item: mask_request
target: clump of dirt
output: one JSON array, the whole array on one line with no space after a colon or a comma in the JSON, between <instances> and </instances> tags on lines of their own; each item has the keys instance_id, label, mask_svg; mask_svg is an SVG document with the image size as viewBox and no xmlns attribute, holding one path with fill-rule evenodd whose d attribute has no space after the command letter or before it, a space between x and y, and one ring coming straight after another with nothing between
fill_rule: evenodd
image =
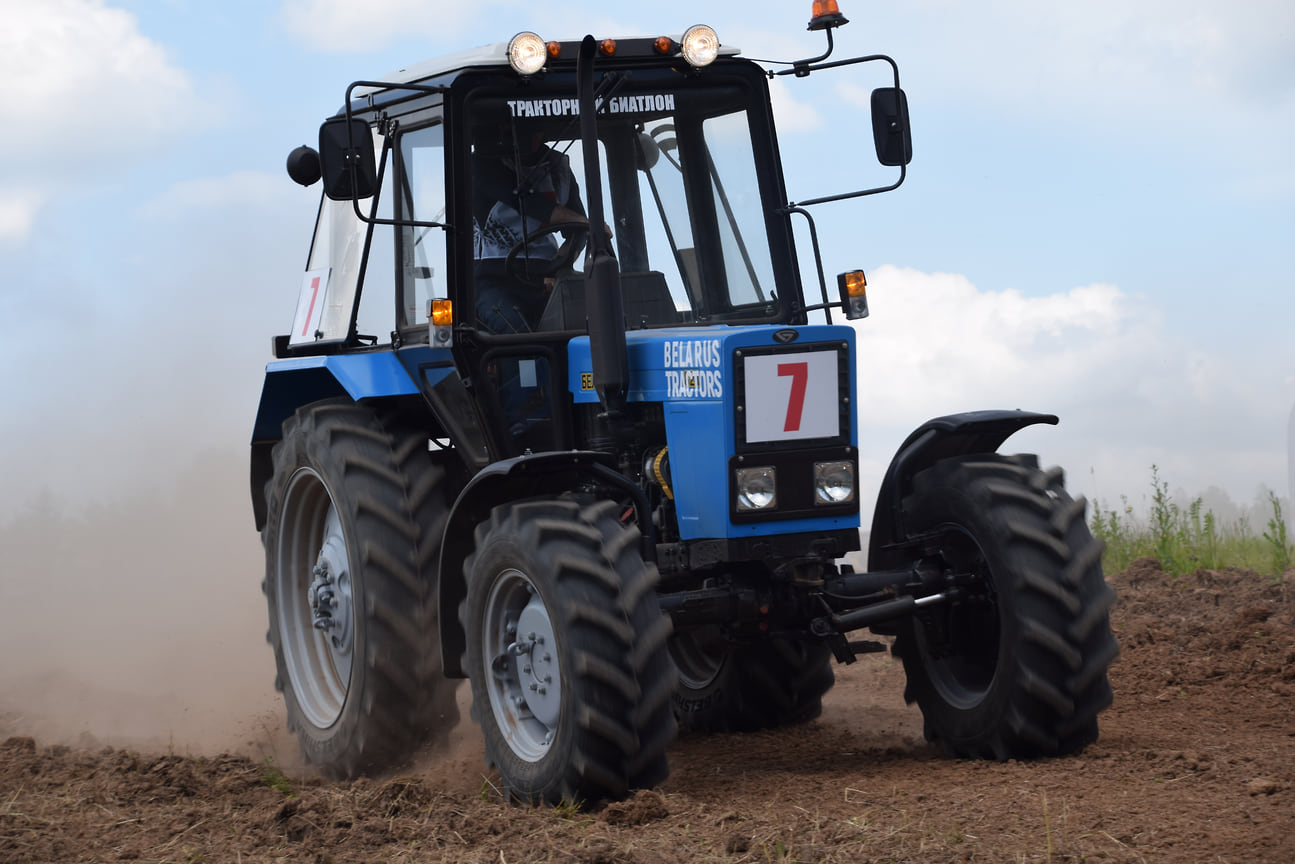
<instances>
[{"instance_id":1,"label":"clump of dirt","mask_svg":"<svg viewBox=\"0 0 1295 864\"><path fill-rule=\"evenodd\" d=\"M1248 693L1265 692L1290 697L1295 694L1295 621L1288 583L1258 576L1254 572L1232 569L1219 571L1201 570L1186 577L1172 578L1163 573L1154 559L1144 558L1110 580L1119 593L1119 609L1114 617L1123 652L1121 674L1135 677L1144 688L1160 688L1157 693L1219 681L1230 690Z\"/></svg>"},{"instance_id":2,"label":"clump of dirt","mask_svg":"<svg viewBox=\"0 0 1295 864\"><path fill-rule=\"evenodd\" d=\"M403 776L329 784L257 755L178 756L171 753L42 744L11 715L5 726L17 734L0 744L0 861L307 861L323 864L353 861L630 864L665 862L909 861L1070 862L1220 861L1289 863L1295 854L1295 607L1287 583L1239 570L1206 571L1171 579L1149 558L1110 578L1120 597L1111 619L1123 651L1111 674L1116 703L1102 717L1102 737L1077 757L1025 763L950 762L922 739L920 714L902 701L903 672L893 660L875 654L839 671L819 720L793 729L728 736L683 736L671 750L672 776L661 786L591 812L523 807L501 801L469 725L453 730L452 743Z\"/></svg>"}]
</instances>

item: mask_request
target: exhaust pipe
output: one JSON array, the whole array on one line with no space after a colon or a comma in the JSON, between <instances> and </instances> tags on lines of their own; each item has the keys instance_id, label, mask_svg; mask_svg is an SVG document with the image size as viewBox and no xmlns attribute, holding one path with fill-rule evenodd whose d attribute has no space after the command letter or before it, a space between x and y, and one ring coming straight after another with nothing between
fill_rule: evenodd
<instances>
[{"instance_id":1,"label":"exhaust pipe","mask_svg":"<svg viewBox=\"0 0 1295 864\"><path fill-rule=\"evenodd\" d=\"M585 260L585 289L588 331L590 339L593 381L605 414L610 418L623 414L628 386L628 363L619 267L608 236L602 229L605 224L597 140L596 106L594 98L593 71L597 40L588 34L581 43L577 59L577 85L589 224L587 253Z\"/></svg>"}]
</instances>

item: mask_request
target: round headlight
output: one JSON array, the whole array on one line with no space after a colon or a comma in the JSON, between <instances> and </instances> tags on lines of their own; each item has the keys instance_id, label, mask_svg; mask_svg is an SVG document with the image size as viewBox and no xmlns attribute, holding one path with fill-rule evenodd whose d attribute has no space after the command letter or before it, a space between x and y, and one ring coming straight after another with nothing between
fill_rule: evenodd
<instances>
[{"instance_id":1,"label":"round headlight","mask_svg":"<svg viewBox=\"0 0 1295 864\"><path fill-rule=\"evenodd\" d=\"M716 32L710 27L706 25L695 25L686 30L681 40L681 52L686 61L694 67L703 67L708 65L716 59L720 45Z\"/></svg>"},{"instance_id":2,"label":"round headlight","mask_svg":"<svg viewBox=\"0 0 1295 864\"><path fill-rule=\"evenodd\" d=\"M827 505L848 503L853 500L855 492L855 477L853 463L848 461L815 462L814 471L815 503Z\"/></svg>"},{"instance_id":3,"label":"round headlight","mask_svg":"<svg viewBox=\"0 0 1295 864\"><path fill-rule=\"evenodd\" d=\"M776 470L772 467L758 467L754 468L741 468L736 471L737 510L742 511L749 511L771 509L776 506Z\"/></svg>"},{"instance_id":4,"label":"round headlight","mask_svg":"<svg viewBox=\"0 0 1295 864\"><path fill-rule=\"evenodd\" d=\"M512 68L521 75L532 75L540 71L545 65L547 58L547 49L545 43L537 34L528 31L516 34L510 41L507 48L508 59Z\"/></svg>"}]
</instances>

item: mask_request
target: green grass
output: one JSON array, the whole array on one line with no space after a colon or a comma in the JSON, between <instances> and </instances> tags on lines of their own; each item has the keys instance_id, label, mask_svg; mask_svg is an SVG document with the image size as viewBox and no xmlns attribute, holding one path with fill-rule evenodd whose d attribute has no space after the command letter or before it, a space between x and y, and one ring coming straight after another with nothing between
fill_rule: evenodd
<instances>
[{"instance_id":1,"label":"green grass","mask_svg":"<svg viewBox=\"0 0 1295 864\"><path fill-rule=\"evenodd\" d=\"M1159 560L1166 573L1176 577L1202 569L1243 568L1258 571L1279 582L1292 562L1295 550L1291 543L1281 500L1271 491L1266 490L1266 511L1256 507L1266 521L1266 529L1257 535L1250 526L1251 514L1244 511L1234 519L1225 523L1204 507L1199 496L1183 506L1170 495L1167 481L1163 480L1156 465L1151 465L1151 493L1146 517L1137 514L1125 495L1121 497L1120 509L1104 507L1101 501L1096 501L1089 522L1094 536L1107 543L1102 564L1107 573L1123 571L1138 557L1151 557Z\"/></svg>"},{"instance_id":2,"label":"green grass","mask_svg":"<svg viewBox=\"0 0 1295 864\"><path fill-rule=\"evenodd\" d=\"M270 788L274 789L287 797L296 797L296 793L293 788L290 780L277 764L272 754L264 757L264 764L261 777L263 783Z\"/></svg>"}]
</instances>

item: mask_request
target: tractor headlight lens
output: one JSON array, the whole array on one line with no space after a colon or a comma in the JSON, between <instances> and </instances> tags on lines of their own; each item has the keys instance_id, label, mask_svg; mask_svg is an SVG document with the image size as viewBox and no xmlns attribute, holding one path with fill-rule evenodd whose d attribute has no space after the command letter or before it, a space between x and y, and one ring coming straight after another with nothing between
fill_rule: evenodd
<instances>
[{"instance_id":1,"label":"tractor headlight lens","mask_svg":"<svg viewBox=\"0 0 1295 864\"><path fill-rule=\"evenodd\" d=\"M537 34L528 31L516 34L510 41L507 48L508 59L512 68L521 75L529 76L539 72L544 66L548 57L547 47L542 39Z\"/></svg>"},{"instance_id":2,"label":"tractor headlight lens","mask_svg":"<svg viewBox=\"0 0 1295 864\"><path fill-rule=\"evenodd\" d=\"M774 509L777 505L776 494L776 469L771 467L736 468L737 510L744 512Z\"/></svg>"},{"instance_id":3,"label":"tractor headlight lens","mask_svg":"<svg viewBox=\"0 0 1295 864\"><path fill-rule=\"evenodd\" d=\"M710 27L706 25L694 25L686 30L681 40L681 52L685 60L694 67L703 67L708 65L716 59L720 45L716 32Z\"/></svg>"},{"instance_id":4,"label":"tractor headlight lens","mask_svg":"<svg viewBox=\"0 0 1295 864\"><path fill-rule=\"evenodd\" d=\"M849 461L815 462L814 472L815 503L819 505L830 505L847 503L853 500L855 495L855 473L853 463Z\"/></svg>"}]
</instances>

